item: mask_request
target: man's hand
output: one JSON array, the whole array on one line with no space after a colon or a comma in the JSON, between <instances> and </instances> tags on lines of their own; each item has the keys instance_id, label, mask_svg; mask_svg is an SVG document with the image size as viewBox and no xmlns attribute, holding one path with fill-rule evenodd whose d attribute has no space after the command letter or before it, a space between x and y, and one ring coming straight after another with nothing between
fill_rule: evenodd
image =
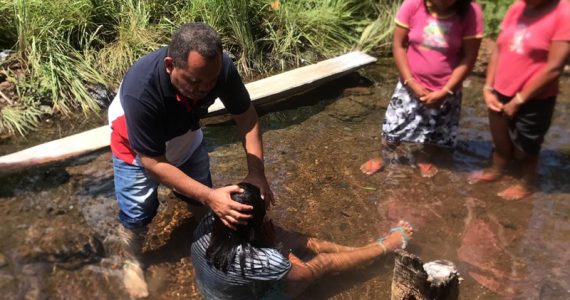
<instances>
[{"instance_id":1,"label":"man's hand","mask_svg":"<svg viewBox=\"0 0 570 300\"><path fill-rule=\"evenodd\" d=\"M504 104L502 108L503 116L504 116L509 119L512 119L516 114L520 108L521 104L514 100L514 98L506 104L505 105Z\"/></svg>"},{"instance_id":2,"label":"man's hand","mask_svg":"<svg viewBox=\"0 0 570 300\"><path fill-rule=\"evenodd\" d=\"M421 102L422 102L427 106L433 108L435 108L439 106L442 102L449 94L444 90L440 90L436 91L430 92L428 94L424 96L419 98Z\"/></svg>"},{"instance_id":3,"label":"man's hand","mask_svg":"<svg viewBox=\"0 0 570 300\"><path fill-rule=\"evenodd\" d=\"M487 107L491 110L496 112L500 112L504 109L503 105L499 100L496 94L489 90L485 89L483 93L484 99Z\"/></svg>"},{"instance_id":4,"label":"man's hand","mask_svg":"<svg viewBox=\"0 0 570 300\"><path fill-rule=\"evenodd\" d=\"M274 197L267 180L264 174L257 172L250 172L243 181L252 184L260 189L261 197L265 202L267 210L270 206L275 204Z\"/></svg>"},{"instance_id":5,"label":"man's hand","mask_svg":"<svg viewBox=\"0 0 570 300\"><path fill-rule=\"evenodd\" d=\"M243 189L236 185L233 185L215 189L212 189L207 198L206 203L221 220L223 224L232 229L235 230L237 225L243 225L247 224L247 221L253 217L249 212L253 211L253 206L242 204L231 199L231 193L244 193Z\"/></svg>"}]
</instances>

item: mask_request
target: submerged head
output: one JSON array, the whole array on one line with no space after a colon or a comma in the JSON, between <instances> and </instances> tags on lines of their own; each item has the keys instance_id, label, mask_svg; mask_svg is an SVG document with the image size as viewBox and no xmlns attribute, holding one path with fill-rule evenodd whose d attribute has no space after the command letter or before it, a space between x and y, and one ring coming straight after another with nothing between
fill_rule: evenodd
<instances>
[{"instance_id":1,"label":"submerged head","mask_svg":"<svg viewBox=\"0 0 570 300\"><path fill-rule=\"evenodd\" d=\"M233 265L237 255L239 264L242 274L245 274L246 262L247 257L253 258L256 254L255 248L269 247L272 241L267 241L267 234L265 231L264 221L266 213L266 209L264 201L262 200L259 188L249 183L240 183L237 185L245 191L242 193L234 193L230 196L234 201L253 206L252 214L253 216L246 225L238 225L235 231L224 225L218 217L215 217L214 226L210 242L206 252L206 258L209 263L218 269L226 272Z\"/></svg>"},{"instance_id":2,"label":"submerged head","mask_svg":"<svg viewBox=\"0 0 570 300\"><path fill-rule=\"evenodd\" d=\"M221 40L217 32L205 23L200 23L199 22L186 24L179 28L173 35L168 48L168 52L167 56L164 60L167 73L170 75L171 82L179 94L190 99L197 100L204 98L214 87L221 71L222 63L222 45Z\"/></svg>"},{"instance_id":3,"label":"submerged head","mask_svg":"<svg viewBox=\"0 0 570 300\"><path fill-rule=\"evenodd\" d=\"M263 224L265 218L266 212L266 206L264 201L261 197L259 188L249 183L243 182L236 184L245 191L242 193L235 193L231 194L231 198L235 201L243 204L250 205L254 208L251 212L252 218L248 220L246 225L238 225L235 232L239 235L248 238L252 231L254 232L258 230ZM253 235L252 238L256 238Z\"/></svg>"}]
</instances>

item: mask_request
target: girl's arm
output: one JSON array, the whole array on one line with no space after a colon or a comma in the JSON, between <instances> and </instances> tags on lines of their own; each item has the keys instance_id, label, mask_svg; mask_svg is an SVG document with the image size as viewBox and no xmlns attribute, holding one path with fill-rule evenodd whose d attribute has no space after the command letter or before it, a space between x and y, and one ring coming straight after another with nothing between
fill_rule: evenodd
<instances>
[{"instance_id":1,"label":"girl's arm","mask_svg":"<svg viewBox=\"0 0 570 300\"><path fill-rule=\"evenodd\" d=\"M490 111L501 112L503 108L503 104L499 101L495 93L493 88L495 79L496 70L499 58L498 46L495 44L491 55L488 63L485 84L483 90L483 96L486 104Z\"/></svg>"},{"instance_id":2,"label":"girl's arm","mask_svg":"<svg viewBox=\"0 0 570 300\"><path fill-rule=\"evenodd\" d=\"M478 53L481 43L482 38L472 38L463 40L462 47L462 56L460 61L457 67L453 70L450 78L444 87L444 91L455 91L462 82L466 78L473 68L477 59Z\"/></svg>"},{"instance_id":3,"label":"girl's arm","mask_svg":"<svg viewBox=\"0 0 570 300\"><path fill-rule=\"evenodd\" d=\"M468 75L472 69L476 61L481 42L481 38L463 39L461 54L462 56L458 65L453 70L449 80L441 90L433 92L419 99L426 102L426 104L437 105L448 95L453 93Z\"/></svg>"},{"instance_id":4,"label":"girl's arm","mask_svg":"<svg viewBox=\"0 0 570 300\"><path fill-rule=\"evenodd\" d=\"M409 67L407 56L408 41L408 37L409 29L397 25L394 32L393 43L392 49L395 62L401 77L406 85L419 97L426 95L429 91L413 78L413 75Z\"/></svg>"},{"instance_id":5,"label":"girl's arm","mask_svg":"<svg viewBox=\"0 0 570 300\"><path fill-rule=\"evenodd\" d=\"M505 105L503 110L508 117L513 117L524 102L539 95L543 88L544 88L553 81L558 79L561 74L562 74L565 63L570 53L570 41L553 41L549 49L549 53L547 63L529 83L523 90L516 94L514 98L516 101L511 100L510 102Z\"/></svg>"},{"instance_id":6,"label":"girl's arm","mask_svg":"<svg viewBox=\"0 0 570 300\"><path fill-rule=\"evenodd\" d=\"M552 81L557 80L562 73L566 61L570 53L570 41L555 41L550 46L548 58L546 66L539 71L539 75L533 78L527 86L519 93L522 99L525 100L536 97L546 85L550 84Z\"/></svg>"}]
</instances>

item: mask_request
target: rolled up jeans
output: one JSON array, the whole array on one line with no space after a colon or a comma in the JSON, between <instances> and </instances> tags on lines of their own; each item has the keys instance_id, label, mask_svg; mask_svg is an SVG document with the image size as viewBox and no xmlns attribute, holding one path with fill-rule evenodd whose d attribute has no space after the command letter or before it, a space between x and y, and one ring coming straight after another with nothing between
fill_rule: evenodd
<instances>
[{"instance_id":1,"label":"rolled up jeans","mask_svg":"<svg viewBox=\"0 0 570 300\"><path fill-rule=\"evenodd\" d=\"M128 164L113 155L114 179L116 197L120 209L119 216L119 221L127 228L131 229L145 226L150 223L157 212L159 202L157 197L157 193L159 182L150 176L137 157L135 165ZM207 186L212 187L212 183L209 162L209 158L206 147L203 141L189 159L178 168L191 178ZM179 198L194 205L203 205L196 200L177 194Z\"/></svg>"}]
</instances>

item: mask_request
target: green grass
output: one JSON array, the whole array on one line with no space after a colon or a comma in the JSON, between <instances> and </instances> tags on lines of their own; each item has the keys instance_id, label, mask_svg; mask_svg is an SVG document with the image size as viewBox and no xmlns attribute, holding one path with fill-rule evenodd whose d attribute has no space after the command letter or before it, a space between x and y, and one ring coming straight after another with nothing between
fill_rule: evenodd
<instances>
[{"instance_id":1,"label":"green grass","mask_svg":"<svg viewBox=\"0 0 570 300\"><path fill-rule=\"evenodd\" d=\"M30 0L0 0L0 47L14 50L8 61L0 64L0 71L17 85L15 104L0 106L0 136L9 133L23 134L35 128L44 114L84 114L97 113L102 106L89 94L93 87L116 88L128 68L143 55L167 44L172 33L182 24L192 21L205 21L221 33L225 50L231 54L245 79L256 78L311 63L357 49L376 55L389 54L393 24L393 19L401 0L147 0L64 0L52 1ZM480 0L487 17L487 32L495 33L509 0Z\"/></svg>"}]
</instances>

